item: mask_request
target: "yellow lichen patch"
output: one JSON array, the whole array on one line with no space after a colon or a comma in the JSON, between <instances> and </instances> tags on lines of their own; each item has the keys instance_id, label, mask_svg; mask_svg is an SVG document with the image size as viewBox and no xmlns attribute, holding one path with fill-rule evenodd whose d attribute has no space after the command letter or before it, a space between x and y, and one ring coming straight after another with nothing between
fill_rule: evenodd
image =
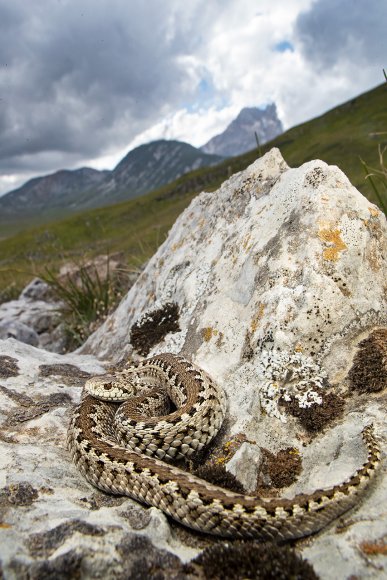
<instances>
[{"instance_id":1,"label":"yellow lichen patch","mask_svg":"<svg viewBox=\"0 0 387 580\"><path fill-rule=\"evenodd\" d=\"M254 333L258 327L263 315L264 311L264 304L259 302L258 309L251 322L250 329L251 327L251 332Z\"/></svg>"},{"instance_id":2,"label":"yellow lichen patch","mask_svg":"<svg viewBox=\"0 0 387 580\"><path fill-rule=\"evenodd\" d=\"M289 448L288 453L291 455L296 455L296 456L300 455L300 453L298 449L296 448Z\"/></svg>"},{"instance_id":3,"label":"yellow lichen patch","mask_svg":"<svg viewBox=\"0 0 387 580\"><path fill-rule=\"evenodd\" d=\"M384 260L384 256L378 254L378 245L376 239L371 239L368 245L367 245L365 254L371 268L374 272L378 272L383 266Z\"/></svg>"},{"instance_id":4,"label":"yellow lichen patch","mask_svg":"<svg viewBox=\"0 0 387 580\"><path fill-rule=\"evenodd\" d=\"M213 336L219 335L218 334L218 330L214 328L210 327L206 327L202 329L201 330L201 331L203 338L206 342L209 342Z\"/></svg>"},{"instance_id":5,"label":"yellow lichen patch","mask_svg":"<svg viewBox=\"0 0 387 580\"><path fill-rule=\"evenodd\" d=\"M370 207L368 209L372 217L376 217L379 216L379 212L380 213L376 208Z\"/></svg>"},{"instance_id":6,"label":"yellow lichen patch","mask_svg":"<svg viewBox=\"0 0 387 580\"><path fill-rule=\"evenodd\" d=\"M244 433L238 433L229 440L225 442L220 450L214 452L212 459L212 462L217 465L222 465L229 461L239 448L244 442L255 444L257 442L248 440Z\"/></svg>"},{"instance_id":7,"label":"yellow lichen patch","mask_svg":"<svg viewBox=\"0 0 387 580\"><path fill-rule=\"evenodd\" d=\"M295 347L295 352L303 352L304 349L303 348L301 344L297 344Z\"/></svg>"},{"instance_id":8,"label":"yellow lichen patch","mask_svg":"<svg viewBox=\"0 0 387 580\"><path fill-rule=\"evenodd\" d=\"M343 250L347 249L347 246L341 237L341 231L337 228L320 228L319 235L318 233L320 239L327 244L329 244L329 247L325 248L323 252L323 258L328 261L336 261L339 259L339 255Z\"/></svg>"},{"instance_id":9,"label":"yellow lichen patch","mask_svg":"<svg viewBox=\"0 0 387 580\"><path fill-rule=\"evenodd\" d=\"M0 529L7 529L12 527L12 525L5 522L0 522Z\"/></svg>"}]
</instances>

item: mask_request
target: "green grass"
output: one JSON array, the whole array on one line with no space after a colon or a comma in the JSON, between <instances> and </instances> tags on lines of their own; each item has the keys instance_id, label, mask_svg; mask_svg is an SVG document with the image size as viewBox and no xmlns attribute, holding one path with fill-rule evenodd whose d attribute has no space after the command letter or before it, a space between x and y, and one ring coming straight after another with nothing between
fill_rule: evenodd
<instances>
[{"instance_id":1,"label":"green grass","mask_svg":"<svg viewBox=\"0 0 387 580\"><path fill-rule=\"evenodd\" d=\"M379 152L379 164L378 168L369 167L365 161L361 159L361 161L365 174L365 178L370 183L379 206L384 212L387 217L387 167L384 161L384 156L387 150L387 146L381 147L380 144L378 148Z\"/></svg>"},{"instance_id":2,"label":"green grass","mask_svg":"<svg viewBox=\"0 0 387 580\"><path fill-rule=\"evenodd\" d=\"M100 274L95 266L80 266L74 274L60 278L48 268L42 276L43 280L51 286L53 293L62 303L61 312L66 338L66 350L73 350L82 344L85 340L102 322L115 307L121 298L124 290L122 273L118 275L110 270L109 260L107 260L105 270Z\"/></svg>"},{"instance_id":3,"label":"green grass","mask_svg":"<svg viewBox=\"0 0 387 580\"><path fill-rule=\"evenodd\" d=\"M128 268L137 267L152 255L163 240L176 218L198 192L204 189L211 191L215 189L232 174L245 168L257 158L257 150L228 160L218 166L197 170L158 190L127 202L81 213L61 221L35 227L0 241L0 301L2 292L14 294L34 275L41 274L47 266L55 272L65 261L78 261L103 253L124 252ZM279 147L284 158L290 166L298 166L307 161L317 158L339 166L347 175L353 184L372 202L379 203L369 179L365 179L361 158L368 167L377 167L379 162L378 144L383 148L387 143L387 89L386 85L382 85L312 120L293 128L261 148L263 154L273 146Z\"/></svg>"},{"instance_id":4,"label":"green grass","mask_svg":"<svg viewBox=\"0 0 387 580\"><path fill-rule=\"evenodd\" d=\"M172 223L188 203L192 196L188 194L176 199L157 200L157 195L153 193L128 202L80 214L57 223L31 229L0 242L0 291L5 290L12 284L20 289L32 276L42 274L46 267L56 272L61 264L69 261L78 263L98 254L107 253L111 255L118 251L125 253L128 268L137 268L155 252L158 246L165 238Z\"/></svg>"}]
</instances>

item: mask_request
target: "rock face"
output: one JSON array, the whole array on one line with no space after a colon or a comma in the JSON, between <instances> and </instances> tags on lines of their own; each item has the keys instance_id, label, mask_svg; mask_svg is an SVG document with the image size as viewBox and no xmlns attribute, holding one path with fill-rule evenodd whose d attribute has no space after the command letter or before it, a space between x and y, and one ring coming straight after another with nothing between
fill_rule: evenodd
<instances>
[{"instance_id":1,"label":"rock face","mask_svg":"<svg viewBox=\"0 0 387 580\"><path fill-rule=\"evenodd\" d=\"M90 487L69 460L63 439L74 403L78 401L85 378L126 357L138 358L160 352L182 353L204 369L224 388L229 402L226 425L216 444L215 457L251 491L255 483L260 494L277 493L287 497L342 482L363 463L365 451L359 434L363 426L372 422L383 449L387 438L385 429L386 385L386 221L382 213L353 188L341 171L318 160L290 170L276 149L242 172L230 178L217 192L200 194L177 220L168 237L115 312L78 352L61 357L12 340L0 341L1 427L0 457L3 464L0 501L3 541L2 569L6 578L39 577L46 571L86 577L188 577L175 556L187 561L211 541L172 524L159 510L143 508L129 499L105 495ZM387 503L387 478L384 463L378 479L360 506L314 538L297 544L297 551L307 558L322 579L357 577L376 578L383 570L387 525L380 508Z\"/></svg>"},{"instance_id":2,"label":"rock face","mask_svg":"<svg viewBox=\"0 0 387 580\"><path fill-rule=\"evenodd\" d=\"M283 132L282 124L277 115L276 105L273 103L262 109L252 107L242 109L236 119L231 122L224 132L214 137L201 147L202 151L227 157L235 156L254 149L257 145L256 134L261 145L273 139Z\"/></svg>"}]
</instances>

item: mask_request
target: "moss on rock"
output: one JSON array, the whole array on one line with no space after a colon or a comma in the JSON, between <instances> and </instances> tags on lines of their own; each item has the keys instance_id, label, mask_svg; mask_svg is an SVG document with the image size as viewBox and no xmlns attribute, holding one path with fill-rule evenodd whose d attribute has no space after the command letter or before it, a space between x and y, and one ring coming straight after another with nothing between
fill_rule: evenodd
<instances>
[{"instance_id":1,"label":"moss on rock","mask_svg":"<svg viewBox=\"0 0 387 580\"><path fill-rule=\"evenodd\" d=\"M177 303L166 303L163 307L146 313L132 326L130 334L130 341L135 350L142 356L147 356L152 348L162 340L167 334L180 331L179 322L179 311Z\"/></svg>"},{"instance_id":2,"label":"moss on rock","mask_svg":"<svg viewBox=\"0 0 387 580\"><path fill-rule=\"evenodd\" d=\"M280 547L270 543L264 543L235 541L234 543L228 542L219 543L206 549L191 562L184 566L184 571L192 578L220 579L237 580L244 579L267 580L317 580L318 578L310 564L296 554L293 550L286 546Z\"/></svg>"},{"instance_id":3,"label":"moss on rock","mask_svg":"<svg viewBox=\"0 0 387 580\"><path fill-rule=\"evenodd\" d=\"M387 384L387 329L383 328L374 331L364 340L359 343L359 349L355 356L353 365L349 372L348 377L351 387L361 393L368 392L377 392L386 388Z\"/></svg>"}]
</instances>

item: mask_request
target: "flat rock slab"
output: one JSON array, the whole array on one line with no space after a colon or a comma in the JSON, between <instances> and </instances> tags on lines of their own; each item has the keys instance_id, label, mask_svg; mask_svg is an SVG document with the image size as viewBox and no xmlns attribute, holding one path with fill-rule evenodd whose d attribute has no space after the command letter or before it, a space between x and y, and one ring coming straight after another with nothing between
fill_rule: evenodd
<instances>
[{"instance_id":1,"label":"flat rock slab","mask_svg":"<svg viewBox=\"0 0 387 580\"><path fill-rule=\"evenodd\" d=\"M0 546L1 561L5 578L42 578L45 570L70 578L73 571L82 569L86 578L117 578L111 571L111 567L122 572L144 557L144 549L154 553L155 560L164 558L163 548L185 559L192 557L197 552L175 541L165 516L154 508L145 508L128 498L111 496L102 493L91 487L79 474L69 457L66 447L66 435L70 414L75 402L79 401L85 378L105 370L94 357L71 355L59 356L10 339L0 342L0 408L1 412L0 471ZM145 537L134 552L129 549L131 544L135 545L138 534Z\"/></svg>"}]
</instances>

